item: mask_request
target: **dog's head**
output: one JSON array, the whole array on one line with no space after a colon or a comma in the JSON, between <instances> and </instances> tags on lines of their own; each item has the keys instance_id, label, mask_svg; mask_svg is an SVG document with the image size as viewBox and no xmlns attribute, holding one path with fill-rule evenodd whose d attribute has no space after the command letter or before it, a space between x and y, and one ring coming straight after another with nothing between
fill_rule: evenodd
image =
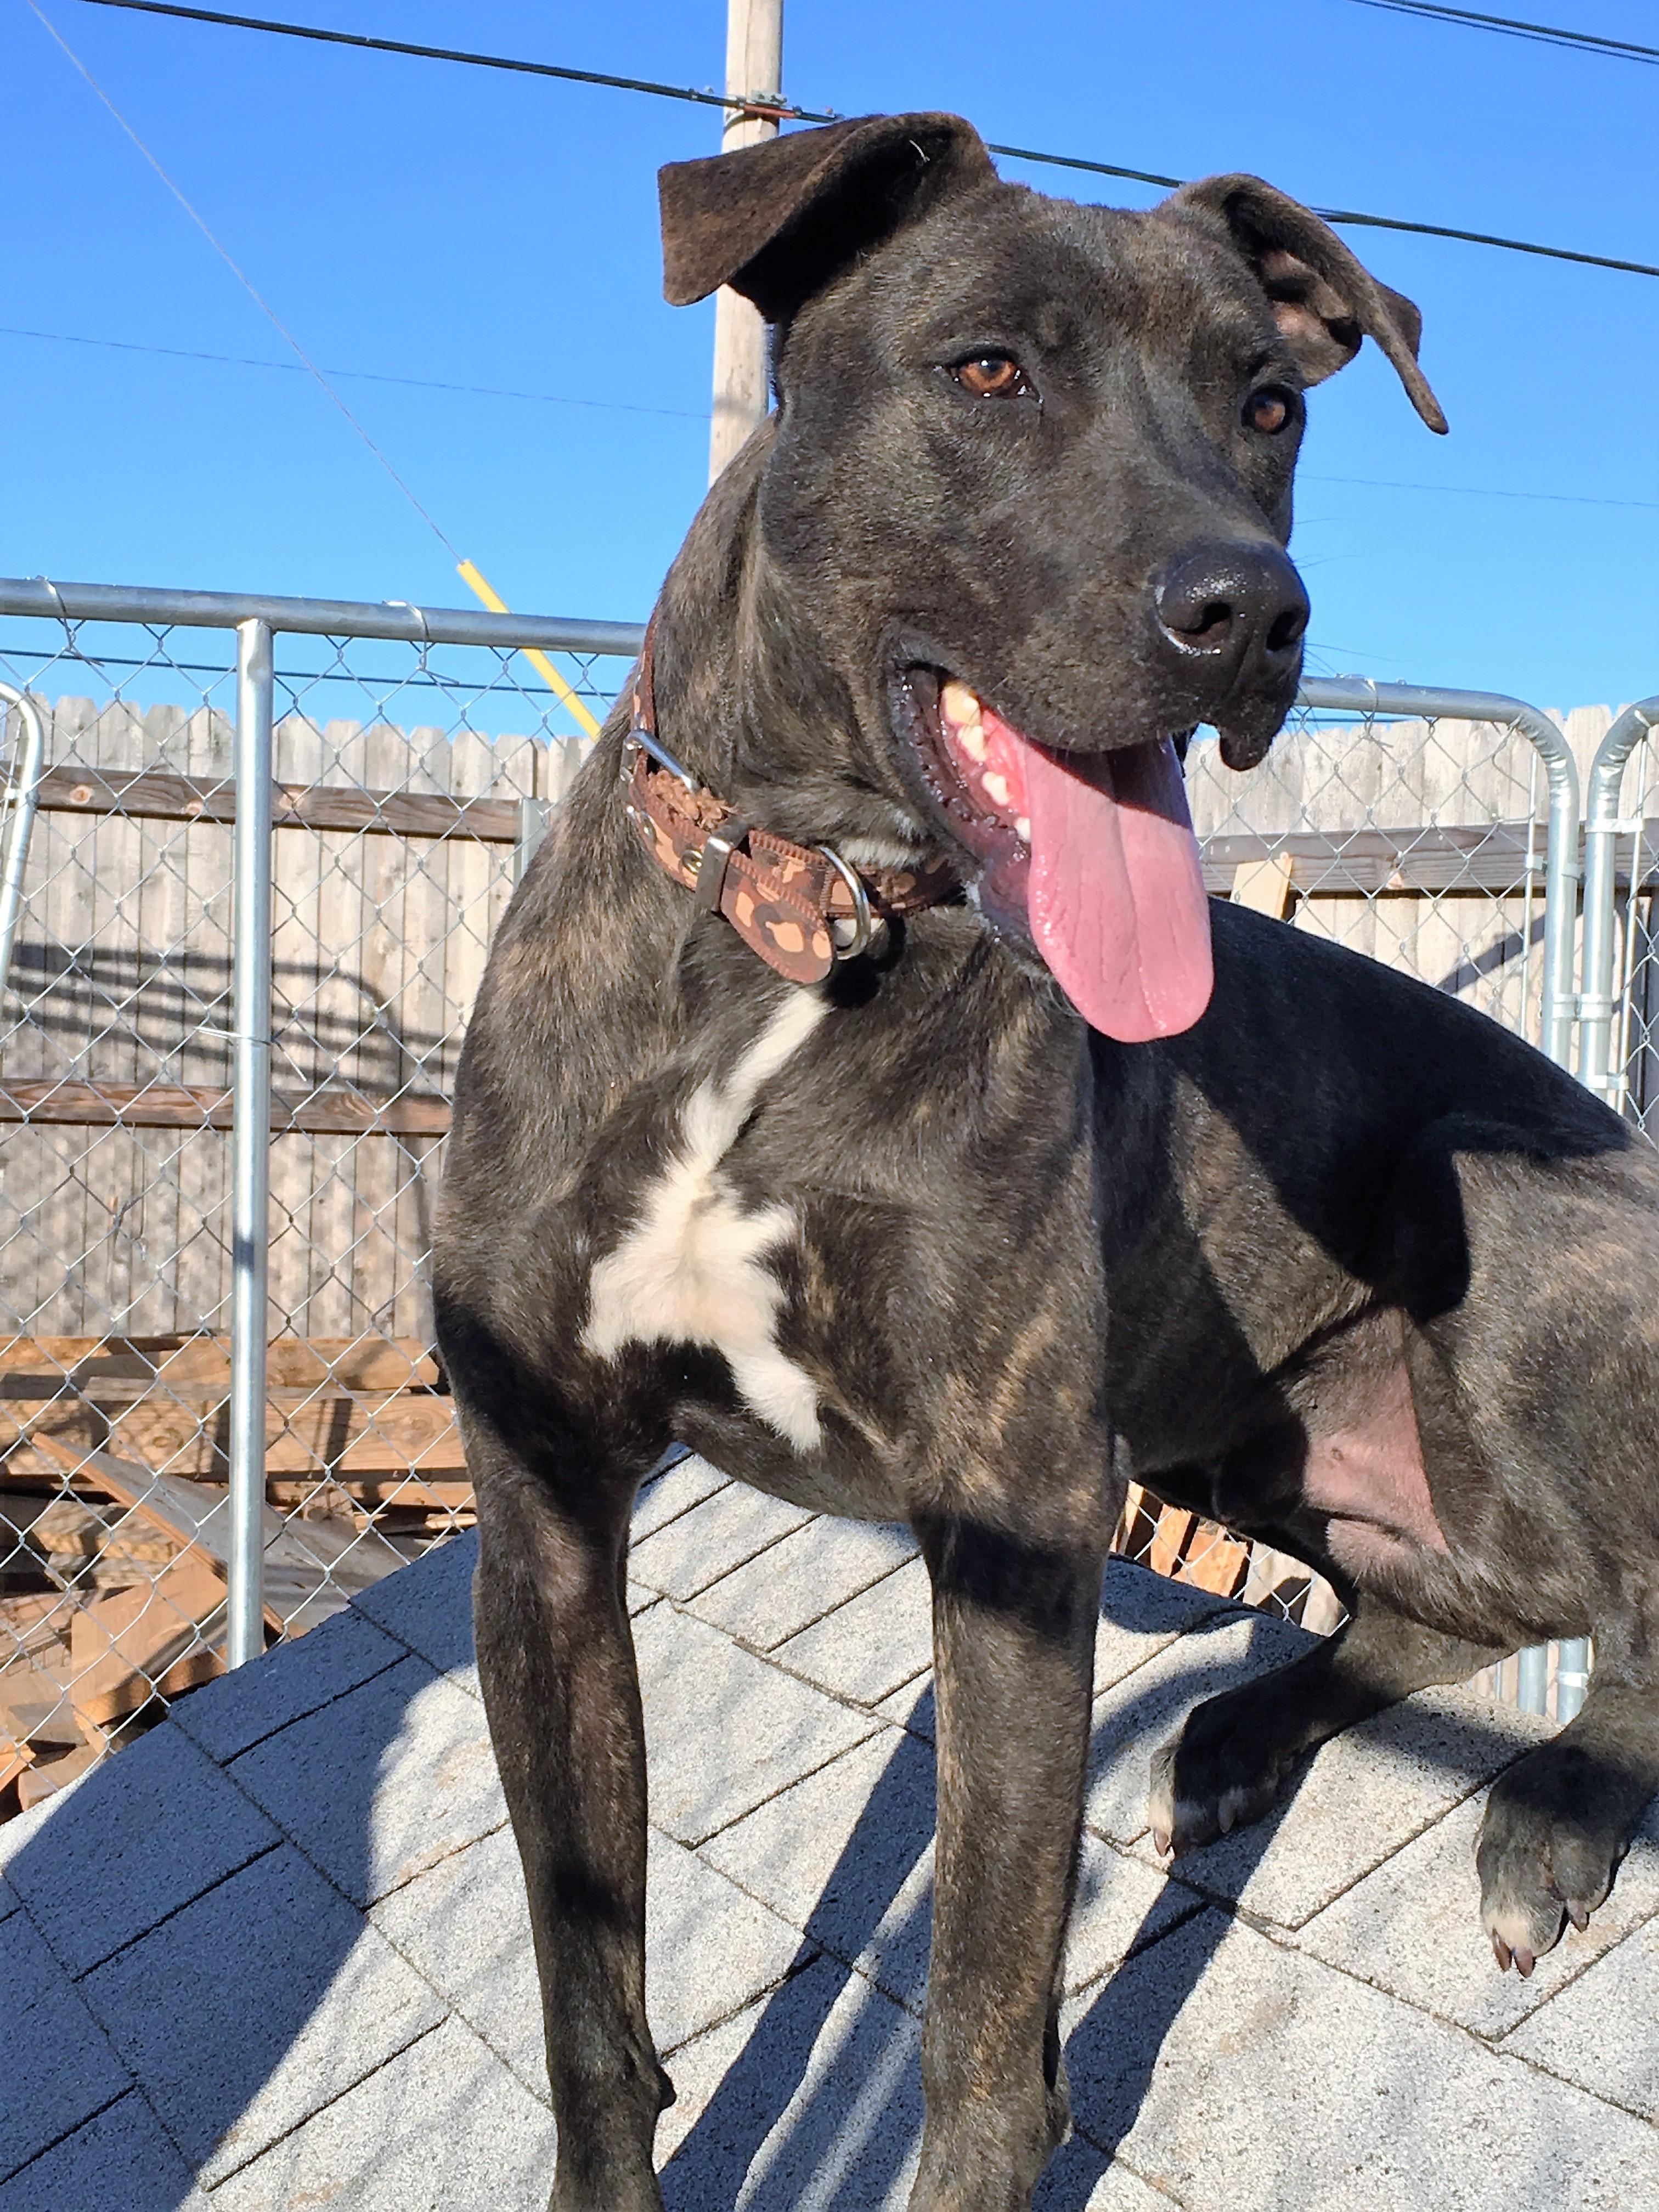
<instances>
[{"instance_id":1,"label":"dog's head","mask_svg":"<svg viewBox=\"0 0 1659 2212\"><path fill-rule=\"evenodd\" d=\"M1367 334L1382 348L1431 428L1446 427L1414 358L1420 320L1412 303L1379 285L1313 213L1252 177L1226 176L1183 188L1146 214L1081 206L1000 183L977 134L958 118L932 114L854 120L661 172L666 296L684 304L730 283L773 325L776 398L757 489L756 552L772 593L853 715L855 776L887 796L892 836L954 852L993 925L1034 947L1094 1025L1124 1038L1169 1033L1197 1018L1210 990L1207 918L1173 740L1201 721L1216 726L1231 765L1258 762L1292 705L1308 601L1285 552L1305 390L1352 360Z\"/></svg>"}]
</instances>

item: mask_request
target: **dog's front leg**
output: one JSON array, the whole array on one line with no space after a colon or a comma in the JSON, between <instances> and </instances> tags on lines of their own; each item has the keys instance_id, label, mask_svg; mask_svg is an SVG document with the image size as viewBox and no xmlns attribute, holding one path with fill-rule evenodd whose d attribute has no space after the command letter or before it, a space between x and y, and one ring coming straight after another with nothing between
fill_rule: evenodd
<instances>
[{"instance_id":1,"label":"dog's front leg","mask_svg":"<svg viewBox=\"0 0 1659 2212\"><path fill-rule=\"evenodd\" d=\"M974 1520L953 1516L919 1528L933 1581L938 1755L938 1832L931 1966L922 2048L927 2124L910 2212L1024 2212L1045 2161L1066 2132L1070 2111L1059 2047L1058 2010L1066 1929L1073 1894L1089 1731L1093 1649L1104 1547L1094 1530L1078 1546L1030 1543Z\"/></svg>"},{"instance_id":2,"label":"dog's front leg","mask_svg":"<svg viewBox=\"0 0 1659 2212\"><path fill-rule=\"evenodd\" d=\"M623 1592L628 1518L634 1486L599 1470L562 1468L557 1480L476 1445L481 1549L474 1601L478 1662L492 1738L524 1869L543 1998L549 2071L557 2126L557 2164L549 2212L661 2212L651 2151L659 2112L674 2094L652 2044L644 2005L646 1800L642 1711Z\"/></svg>"}]
</instances>

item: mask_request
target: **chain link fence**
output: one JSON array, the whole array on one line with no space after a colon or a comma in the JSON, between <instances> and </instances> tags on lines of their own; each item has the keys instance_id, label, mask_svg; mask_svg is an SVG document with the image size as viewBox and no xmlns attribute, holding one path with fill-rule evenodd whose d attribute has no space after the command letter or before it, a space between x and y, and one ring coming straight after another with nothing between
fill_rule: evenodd
<instances>
[{"instance_id":1,"label":"chain link fence","mask_svg":"<svg viewBox=\"0 0 1659 2212\"><path fill-rule=\"evenodd\" d=\"M246 1647L313 1626L369 1583L471 1520L471 1491L432 1347L423 1262L457 1054L492 934L523 862L587 743L580 719L514 648L548 650L591 724L625 677L637 631L475 617L66 590L49 612L0 624L9 799L0 857L0 950L6 951L0 1054L0 1810L52 1790L160 1714L167 1698L221 1670L234 1646L238 1528L264 1557ZM264 632L270 750L268 1109L252 1132L237 1059L254 1045L237 994L239 741L247 732L248 624ZM237 1355L239 1119L269 1190L263 1300ZM235 1507L238 1365L262 1364L252 1441L252 1510Z\"/></svg>"},{"instance_id":2,"label":"chain link fence","mask_svg":"<svg viewBox=\"0 0 1659 2212\"><path fill-rule=\"evenodd\" d=\"M339 1609L354 1592L471 1521L471 1495L432 1342L423 1265L459 1038L505 900L569 777L640 642L637 629L455 613L0 583L0 692L8 782L0 846L0 1814L51 1791L165 1711L167 1698ZM1515 701L1342 683L1314 684L1264 767L1237 776L1200 742L1188 765L1209 887L1404 969L1495 1015L1565 1060L1572 1024L1578 773L1611 718L1589 709L1559 726ZM1323 1628L1340 1619L1333 1594L1298 1564L1137 1492L1126 1512L1119 1548L1160 1571ZM1524 1654L1492 1687L1542 1709L1553 1676L1566 1712L1581 1661ZM1656 876L1644 860L1626 895L1626 975L1649 988ZM575 710L523 658L551 653ZM1652 1055L1644 1013L1631 1054Z\"/></svg>"}]
</instances>

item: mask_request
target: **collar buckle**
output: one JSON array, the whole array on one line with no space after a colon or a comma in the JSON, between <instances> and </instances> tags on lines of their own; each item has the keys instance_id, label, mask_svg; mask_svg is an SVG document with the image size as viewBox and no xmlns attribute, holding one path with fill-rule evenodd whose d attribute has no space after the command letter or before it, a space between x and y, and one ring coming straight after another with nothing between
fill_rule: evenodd
<instances>
[{"instance_id":1,"label":"collar buckle","mask_svg":"<svg viewBox=\"0 0 1659 2212\"><path fill-rule=\"evenodd\" d=\"M743 838L734 824L726 825L729 835L714 831L707 832L693 896L697 908L719 912L730 860Z\"/></svg>"}]
</instances>

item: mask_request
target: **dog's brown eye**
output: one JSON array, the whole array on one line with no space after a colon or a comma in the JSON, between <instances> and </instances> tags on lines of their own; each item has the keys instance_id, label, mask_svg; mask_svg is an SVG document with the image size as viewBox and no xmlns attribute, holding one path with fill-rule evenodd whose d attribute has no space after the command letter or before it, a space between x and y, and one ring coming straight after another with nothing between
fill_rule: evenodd
<instances>
[{"instance_id":1,"label":"dog's brown eye","mask_svg":"<svg viewBox=\"0 0 1659 2212\"><path fill-rule=\"evenodd\" d=\"M1259 433L1271 435L1283 429L1291 419L1293 404L1291 395L1280 389L1269 387L1253 393L1244 408L1244 419L1248 427Z\"/></svg>"},{"instance_id":2,"label":"dog's brown eye","mask_svg":"<svg viewBox=\"0 0 1659 2212\"><path fill-rule=\"evenodd\" d=\"M1018 396L1030 389L1020 366L1008 356L988 353L955 365L951 372L959 385L974 396L1001 398Z\"/></svg>"}]
</instances>

